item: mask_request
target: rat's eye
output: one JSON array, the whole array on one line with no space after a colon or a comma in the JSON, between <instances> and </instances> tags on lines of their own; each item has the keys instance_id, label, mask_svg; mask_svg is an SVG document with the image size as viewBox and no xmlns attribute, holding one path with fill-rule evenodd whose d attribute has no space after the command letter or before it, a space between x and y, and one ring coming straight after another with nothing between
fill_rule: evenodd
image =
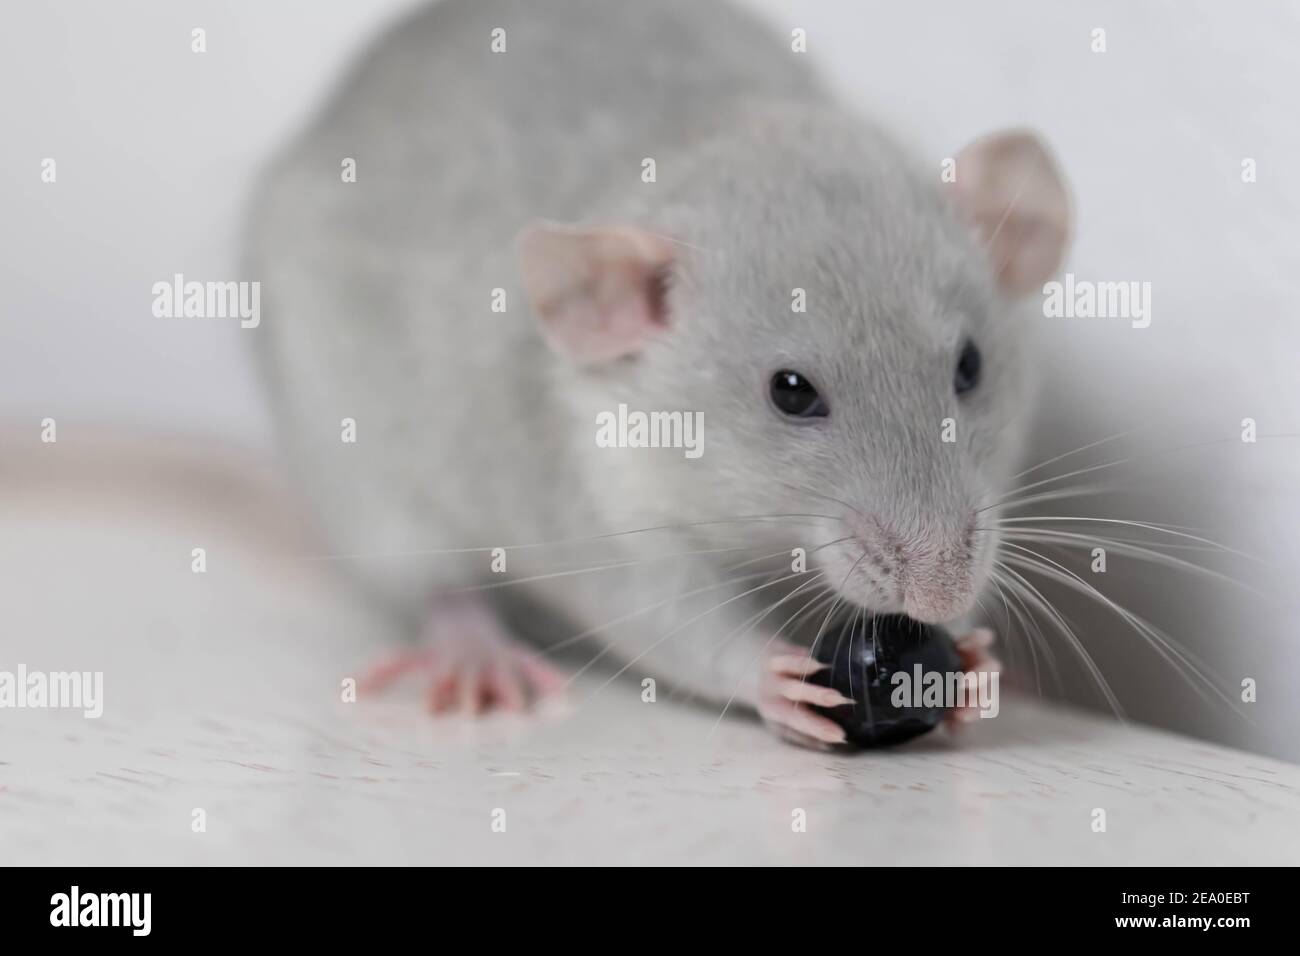
<instances>
[{"instance_id":1,"label":"rat's eye","mask_svg":"<svg viewBox=\"0 0 1300 956\"><path fill-rule=\"evenodd\" d=\"M800 373L789 370L780 370L773 375L770 385L770 392L773 402L780 411L789 416L802 418L823 417L829 415L829 409L812 384Z\"/></svg>"},{"instance_id":2,"label":"rat's eye","mask_svg":"<svg viewBox=\"0 0 1300 956\"><path fill-rule=\"evenodd\" d=\"M954 385L956 393L960 395L970 391L979 384L982 361L981 353L972 341L967 340L963 347L956 369L954 377Z\"/></svg>"}]
</instances>

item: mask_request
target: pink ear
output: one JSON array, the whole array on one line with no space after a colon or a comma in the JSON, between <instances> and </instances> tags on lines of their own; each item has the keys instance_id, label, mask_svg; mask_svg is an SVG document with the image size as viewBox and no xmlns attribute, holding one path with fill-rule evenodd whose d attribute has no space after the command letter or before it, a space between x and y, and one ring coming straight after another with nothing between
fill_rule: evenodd
<instances>
[{"instance_id":1,"label":"pink ear","mask_svg":"<svg viewBox=\"0 0 1300 956\"><path fill-rule=\"evenodd\" d=\"M574 227L551 224L533 224L519 236L518 249L523 284L547 340L561 353L579 363L597 363L639 352L647 340L667 325L663 295L663 277L674 256L672 241L633 227Z\"/></svg>"},{"instance_id":2,"label":"pink ear","mask_svg":"<svg viewBox=\"0 0 1300 956\"><path fill-rule=\"evenodd\" d=\"M966 147L957 157L954 194L962 216L976 228L989 253L991 262L1003 293L1014 298L1035 290L1051 279L1063 261L1071 229L1070 201L1063 180L1049 152L1033 134L1021 130L991 135Z\"/></svg>"}]
</instances>

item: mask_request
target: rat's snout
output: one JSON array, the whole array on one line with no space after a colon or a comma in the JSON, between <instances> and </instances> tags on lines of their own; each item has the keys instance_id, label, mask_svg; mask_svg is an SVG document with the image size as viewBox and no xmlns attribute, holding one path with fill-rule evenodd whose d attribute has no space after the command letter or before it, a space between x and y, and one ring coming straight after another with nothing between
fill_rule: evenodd
<instances>
[{"instance_id":1,"label":"rat's snout","mask_svg":"<svg viewBox=\"0 0 1300 956\"><path fill-rule=\"evenodd\" d=\"M916 620L937 624L952 620L968 612L977 594L975 523L973 514L965 523L954 526L931 523L905 532L876 518L861 519L850 523L863 554L859 567L878 596Z\"/></svg>"}]
</instances>

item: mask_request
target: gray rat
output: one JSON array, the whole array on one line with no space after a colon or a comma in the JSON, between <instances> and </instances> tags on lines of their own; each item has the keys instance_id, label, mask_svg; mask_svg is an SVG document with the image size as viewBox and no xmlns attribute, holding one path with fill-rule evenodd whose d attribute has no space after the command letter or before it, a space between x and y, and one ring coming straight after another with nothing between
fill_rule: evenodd
<instances>
[{"instance_id":1,"label":"gray rat","mask_svg":"<svg viewBox=\"0 0 1300 956\"><path fill-rule=\"evenodd\" d=\"M514 639L491 598L511 583L534 594L600 644L599 655L711 702L752 707L781 735L812 746L842 742L843 730L810 707L840 703L839 693L802 680L820 667L806 644L836 607L907 614L925 622L965 621L984 585L998 541L977 517L1004 489L1019 454L1031 392L1025 318L1014 304L1058 269L1069 237L1069 200L1054 162L1034 136L1018 131L982 139L956 156L954 183L916 161L875 125L838 106L791 43L727 4L694 0L619 5L595 0L443 0L396 25L363 57L315 121L272 166L255 198L249 250L265 298L259 344L286 450L346 568L424 636L420 649L373 674L378 686L408 665L428 668L434 710L518 707L564 683L556 667ZM697 458L677 448L600 447L594 423L620 408L701 415L704 441ZM995 667L979 628L958 642L969 667Z\"/></svg>"}]
</instances>

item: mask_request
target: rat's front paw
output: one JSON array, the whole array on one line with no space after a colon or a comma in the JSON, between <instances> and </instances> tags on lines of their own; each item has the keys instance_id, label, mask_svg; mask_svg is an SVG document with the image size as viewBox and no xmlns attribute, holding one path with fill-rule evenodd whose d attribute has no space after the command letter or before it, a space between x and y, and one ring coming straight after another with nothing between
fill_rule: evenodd
<instances>
[{"instance_id":1,"label":"rat's front paw","mask_svg":"<svg viewBox=\"0 0 1300 956\"><path fill-rule=\"evenodd\" d=\"M757 710L767 725L782 738L806 747L825 749L846 742L845 730L832 720L820 715L809 709L809 705L832 707L851 702L836 690L807 682L807 677L829 666L816 660L807 649L786 643L775 643L765 651L758 686Z\"/></svg>"},{"instance_id":2,"label":"rat's front paw","mask_svg":"<svg viewBox=\"0 0 1300 956\"><path fill-rule=\"evenodd\" d=\"M955 640L955 646L959 655L966 685L965 706L954 707L945 720L951 730L978 719L981 713L978 692L978 681L980 672L999 673L1003 667L1001 661L992 654L991 648L995 640L993 630L978 626Z\"/></svg>"},{"instance_id":3,"label":"rat's front paw","mask_svg":"<svg viewBox=\"0 0 1300 956\"><path fill-rule=\"evenodd\" d=\"M418 647L398 655L374 668L359 684L363 694L381 691L409 674L418 674L427 680L427 702L430 711L438 714L456 712L476 714L492 711L518 711L547 696L561 692L567 681L562 673L504 631L497 617L473 598L458 597L439 602L430 613L423 640Z\"/></svg>"}]
</instances>

